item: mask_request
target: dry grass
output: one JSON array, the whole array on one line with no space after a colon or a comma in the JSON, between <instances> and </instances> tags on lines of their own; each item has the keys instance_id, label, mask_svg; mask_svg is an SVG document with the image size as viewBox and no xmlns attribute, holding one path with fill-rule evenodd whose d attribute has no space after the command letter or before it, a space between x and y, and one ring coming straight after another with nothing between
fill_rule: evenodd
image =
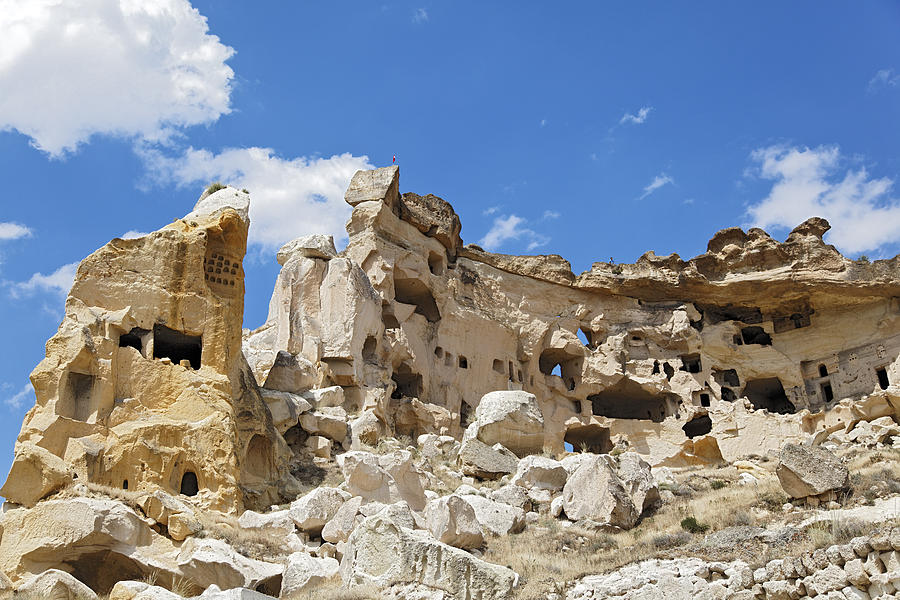
<instances>
[{"instance_id":1,"label":"dry grass","mask_svg":"<svg viewBox=\"0 0 900 600\"><path fill-rule=\"evenodd\" d=\"M341 580L332 580L315 587L313 590L308 592L306 596L300 596L298 600L381 600L385 597L380 590L373 586L361 586L350 589L343 587Z\"/></svg>"},{"instance_id":2,"label":"dry grass","mask_svg":"<svg viewBox=\"0 0 900 600\"><path fill-rule=\"evenodd\" d=\"M285 554L283 540L279 540L270 533L263 530L246 529L240 526L237 517L212 511L197 512L197 516L202 528L195 536L200 537L210 537L224 541L234 548L239 553L250 558L271 561Z\"/></svg>"},{"instance_id":3,"label":"dry grass","mask_svg":"<svg viewBox=\"0 0 900 600\"><path fill-rule=\"evenodd\" d=\"M632 530L608 533L583 530L575 526L564 527L563 522L546 517L520 534L490 539L484 558L491 562L507 566L519 573L524 583L517 591L518 600L538 600L553 592L564 595L566 584L586 575L606 572L632 562L655 557L669 557L686 554L701 555L709 551L699 547L702 535L692 535L682 529L681 521L689 517L709 526L711 533L735 525L758 524L778 515L765 512L766 497L774 497L780 488L776 479L766 478L757 486L711 486L713 480L729 482L737 479L737 473L733 468L723 469L697 469L684 474L697 489L661 507L653 514L646 517Z\"/></svg>"}]
</instances>

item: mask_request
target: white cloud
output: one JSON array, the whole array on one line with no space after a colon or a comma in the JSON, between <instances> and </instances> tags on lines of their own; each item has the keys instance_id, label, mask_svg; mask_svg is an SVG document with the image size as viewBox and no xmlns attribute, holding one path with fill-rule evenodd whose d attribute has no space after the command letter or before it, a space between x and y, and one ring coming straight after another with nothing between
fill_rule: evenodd
<instances>
[{"instance_id":1,"label":"white cloud","mask_svg":"<svg viewBox=\"0 0 900 600\"><path fill-rule=\"evenodd\" d=\"M412 19L414 23L419 24L424 23L429 21L429 16L427 10L424 8L419 8L414 11Z\"/></svg>"},{"instance_id":2,"label":"white cloud","mask_svg":"<svg viewBox=\"0 0 900 600\"><path fill-rule=\"evenodd\" d=\"M542 218L546 220L551 219L556 219L560 217L561 213L557 211L551 210L546 210L543 214Z\"/></svg>"},{"instance_id":3,"label":"white cloud","mask_svg":"<svg viewBox=\"0 0 900 600\"><path fill-rule=\"evenodd\" d=\"M655 176L651 183L644 187L644 191L639 199L644 199L658 189L666 185L675 183L674 181L669 175L662 173L656 176Z\"/></svg>"},{"instance_id":4,"label":"white cloud","mask_svg":"<svg viewBox=\"0 0 900 600\"><path fill-rule=\"evenodd\" d=\"M492 215L496 213L500 210L500 206L491 206L482 211L482 215L487 216L488 216Z\"/></svg>"},{"instance_id":5,"label":"white cloud","mask_svg":"<svg viewBox=\"0 0 900 600\"><path fill-rule=\"evenodd\" d=\"M527 242L526 250L531 251L547 243L550 239L526 227L527 221L513 213L509 215L497 217L494 221L492 226L478 244L488 250L495 251L511 240L523 240Z\"/></svg>"},{"instance_id":6,"label":"white cloud","mask_svg":"<svg viewBox=\"0 0 900 600\"><path fill-rule=\"evenodd\" d=\"M547 121L546 119L542 119L540 122L540 127L545 127L547 123Z\"/></svg>"},{"instance_id":7,"label":"white cloud","mask_svg":"<svg viewBox=\"0 0 900 600\"><path fill-rule=\"evenodd\" d=\"M216 155L207 150L190 148L181 156L169 157L154 149L139 150L152 176L168 179L181 186L199 183L198 190L215 180L250 190L250 241L269 249L275 248L297 237L314 233L332 234L339 242L346 239L345 223L352 210L342 198L356 170L373 168L366 156L353 156L347 153L326 158L301 157L290 159L278 157L268 148L253 147L226 149Z\"/></svg>"},{"instance_id":8,"label":"white cloud","mask_svg":"<svg viewBox=\"0 0 900 600\"><path fill-rule=\"evenodd\" d=\"M882 87L897 87L900 83L900 74L895 73L894 69L890 68L888 69L882 69L876 72L875 76L868 82L868 89L871 93Z\"/></svg>"},{"instance_id":9,"label":"white cloud","mask_svg":"<svg viewBox=\"0 0 900 600\"><path fill-rule=\"evenodd\" d=\"M751 154L751 159L757 163L759 177L774 182L767 197L747 208L752 226L791 229L814 215L828 220L832 227L827 240L846 253L853 254L896 242L900 237L900 199L890 196L893 180L886 177L875 179L871 178L863 166L857 170L843 168L840 151L837 146L820 146L816 148L773 146L759 149Z\"/></svg>"},{"instance_id":10,"label":"white cloud","mask_svg":"<svg viewBox=\"0 0 900 600\"><path fill-rule=\"evenodd\" d=\"M9 408L17 410L25 407L27 402L33 400L34 391L31 383L28 383L18 392L9 397L5 398L3 401ZM4 386L4 394L10 386L6 383Z\"/></svg>"},{"instance_id":11,"label":"white cloud","mask_svg":"<svg viewBox=\"0 0 900 600\"><path fill-rule=\"evenodd\" d=\"M64 295L68 293L74 281L78 263L72 263L62 266L48 276L41 273L34 273L26 282L6 282L10 295L15 298L20 298L26 296L31 296L38 292L52 292Z\"/></svg>"},{"instance_id":12,"label":"white cloud","mask_svg":"<svg viewBox=\"0 0 900 600\"><path fill-rule=\"evenodd\" d=\"M120 236L120 238L125 239L133 239L143 237L149 234L146 232L135 230L129 230Z\"/></svg>"},{"instance_id":13,"label":"white cloud","mask_svg":"<svg viewBox=\"0 0 900 600\"><path fill-rule=\"evenodd\" d=\"M0 99L0 129L14 129L27 136L34 146L56 157L72 151L96 133L160 141L170 138L178 128L215 121L220 115L228 113L232 70L225 63L235 52L209 33L206 19L186 0L0 0Z\"/></svg>"},{"instance_id":14,"label":"white cloud","mask_svg":"<svg viewBox=\"0 0 900 600\"><path fill-rule=\"evenodd\" d=\"M16 223L8 222L0 222L0 241L5 241L18 239L31 236L33 232L30 228Z\"/></svg>"},{"instance_id":15,"label":"white cloud","mask_svg":"<svg viewBox=\"0 0 900 600\"><path fill-rule=\"evenodd\" d=\"M620 124L629 123L640 124L644 123L653 108L652 106L647 106L640 108L636 114L625 113L621 118L619 122Z\"/></svg>"}]
</instances>

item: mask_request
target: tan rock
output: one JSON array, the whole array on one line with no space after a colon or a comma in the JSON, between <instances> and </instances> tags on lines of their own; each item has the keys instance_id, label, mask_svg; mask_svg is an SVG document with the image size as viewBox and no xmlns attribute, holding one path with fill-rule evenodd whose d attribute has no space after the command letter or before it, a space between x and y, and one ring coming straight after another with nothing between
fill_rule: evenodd
<instances>
[{"instance_id":1,"label":"tan rock","mask_svg":"<svg viewBox=\"0 0 900 600\"><path fill-rule=\"evenodd\" d=\"M224 541L210 538L200 539L192 537L184 542L178 555L177 562L181 572L195 583L204 587L213 584L225 589L241 587L254 588L270 579L281 576L284 566L248 558L238 553Z\"/></svg>"},{"instance_id":2,"label":"tan rock","mask_svg":"<svg viewBox=\"0 0 900 600\"><path fill-rule=\"evenodd\" d=\"M297 528L312 535L320 535L325 524L332 519L339 510L344 502L349 498L349 494L335 488L320 487L312 490L307 494L291 503L290 510L290 516Z\"/></svg>"},{"instance_id":3,"label":"tan rock","mask_svg":"<svg viewBox=\"0 0 900 600\"><path fill-rule=\"evenodd\" d=\"M322 531L322 539L329 542L337 543L346 541L356 526L358 521L358 515L363 501L362 497L357 496L345 501L331 519L327 522Z\"/></svg>"},{"instance_id":4,"label":"tan rock","mask_svg":"<svg viewBox=\"0 0 900 600\"><path fill-rule=\"evenodd\" d=\"M465 495L461 497L473 508L476 519L486 533L496 536L502 536L519 533L526 527L525 512L522 508L510 505L494 500L475 495Z\"/></svg>"},{"instance_id":5,"label":"tan rock","mask_svg":"<svg viewBox=\"0 0 900 600\"><path fill-rule=\"evenodd\" d=\"M55 569L50 569L31 578L20 586L15 593L19 596L34 598L43 598L57 600L97 600L97 595L87 586L68 573Z\"/></svg>"},{"instance_id":6,"label":"tan rock","mask_svg":"<svg viewBox=\"0 0 900 600\"><path fill-rule=\"evenodd\" d=\"M494 391L483 396L475 413L476 421L473 425L476 429L476 438L490 446L499 443L519 456L540 452L543 447L544 435L544 420L535 396L526 392L514 391Z\"/></svg>"},{"instance_id":7,"label":"tan rock","mask_svg":"<svg viewBox=\"0 0 900 600\"><path fill-rule=\"evenodd\" d=\"M22 443L17 446L13 464L6 483L0 490L0 494L12 502L26 506L31 507L39 500L72 482L72 474L67 465L63 460L45 449L30 443Z\"/></svg>"},{"instance_id":8,"label":"tan rock","mask_svg":"<svg viewBox=\"0 0 900 600\"><path fill-rule=\"evenodd\" d=\"M792 498L803 498L809 496L817 496L824 493L848 488L850 483L848 470L832 453L821 447L786 444L779 455L779 462L776 468L776 473L785 492Z\"/></svg>"},{"instance_id":9,"label":"tan rock","mask_svg":"<svg viewBox=\"0 0 900 600\"><path fill-rule=\"evenodd\" d=\"M170 537L177 541L182 541L188 537L202 530L202 525L199 520L194 517L193 514L177 513L170 516L168 520L168 532Z\"/></svg>"},{"instance_id":10,"label":"tan rock","mask_svg":"<svg viewBox=\"0 0 900 600\"><path fill-rule=\"evenodd\" d=\"M421 478L421 473L414 464L411 454L407 451L398 451L378 457L368 452L352 451L340 456L340 465L347 485L346 490L354 496L361 496L366 503L372 501L389 504L402 500L408 503L413 510L422 510L426 503Z\"/></svg>"},{"instance_id":11,"label":"tan rock","mask_svg":"<svg viewBox=\"0 0 900 600\"><path fill-rule=\"evenodd\" d=\"M280 598L284 600L297 600L309 598L318 586L332 579L338 578L339 562L333 558L316 558L304 553L293 553L288 558L282 581Z\"/></svg>"},{"instance_id":12,"label":"tan rock","mask_svg":"<svg viewBox=\"0 0 900 600\"><path fill-rule=\"evenodd\" d=\"M461 497L456 495L450 495L430 501L425 508L425 517L428 529L437 540L445 544L459 548L467 549L478 548L484 544L484 538L481 526L477 519L473 507Z\"/></svg>"},{"instance_id":13,"label":"tan rock","mask_svg":"<svg viewBox=\"0 0 900 600\"><path fill-rule=\"evenodd\" d=\"M459 451L458 461L464 474L478 477L484 479L496 479L506 474L514 473L517 467L518 459L514 454L499 443L491 447L474 437L468 439L464 438Z\"/></svg>"},{"instance_id":14,"label":"tan rock","mask_svg":"<svg viewBox=\"0 0 900 600\"><path fill-rule=\"evenodd\" d=\"M535 488L556 491L561 490L565 484L568 474L566 470L560 462L543 456L528 456L519 461L516 472L510 482L527 489Z\"/></svg>"},{"instance_id":15,"label":"tan rock","mask_svg":"<svg viewBox=\"0 0 900 600\"><path fill-rule=\"evenodd\" d=\"M592 456L581 464L569 478L563 490L564 503L563 508L567 517L574 521L585 519L626 529L632 528L638 519L639 513L623 484L610 465L607 457L599 456Z\"/></svg>"},{"instance_id":16,"label":"tan rock","mask_svg":"<svg viewBox=\"0 0 900 600\"><path fill-rule=\"evenodd\" d=\"M455 599L478 598L485 600L499 600L510 596L516 575L512 570L476 559L467 552L436 541L427 533L403 528L382 517L374 516L363 521L350 538L341 563L340 573L345 584L351 588L363 585L373 585L382 588L397 584L416 582L431 589L444 591L447 597Z\"/></svg>"}]
</instances>

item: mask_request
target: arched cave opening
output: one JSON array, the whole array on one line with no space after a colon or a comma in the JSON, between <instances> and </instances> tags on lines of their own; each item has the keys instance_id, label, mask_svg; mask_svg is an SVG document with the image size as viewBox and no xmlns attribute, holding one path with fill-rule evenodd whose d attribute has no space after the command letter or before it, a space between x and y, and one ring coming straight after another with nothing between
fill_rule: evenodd
<instances>
[{"instance_id":1,"label":"arched cave opening","mask_svg":"<svg viewBox=\"0 0 900 600\"><path fill-rule=\"evenodd\" d=\"M570 444L575 451L580 450L597 454L608 454L613 448L610 438L610 432L608 428L595 424L570 427L566 432L564 438L564 442Z\"/></svg>"},{"instance_id":2,"label":"arched cave opening","mask_svg":"<svg viewBox=\"0 0 900 600\"><path fill-rule=\"evenodd\" d=\"M797 410L787 397L780 379L773 377L752 380L748 380L743 390L742 395L748 398L756 410L765 409L771 412L783 414L792 414Z\"/></svg>"},{"instance_id":3,"label":"arched cave opening","mask_svg":"<svg viewBox=\"0 0 900 600\"><path fill-rule=\"evenodd\" d=\"M443 275L443 261L442 257L438 254L434 252L429 252L428 263L430 272L435 275Z\"/></svg>"},{"instance_id":4,"label":"arched cave opening","mask_svg":"<svg viewBox=\"0 0 900 600\"><path fill-rule=\"evenodd\" d=\"M187 496L196 496L199 491L199 485L197 475L192 471L186 471L182 477L180 488L180 494Z\"/></svg>"},{"instance_id":5,"label":"arched cave opening","mask_svg":"<svg viewBox=\"0 0 900 600\"><path fill-rule=\"evenodd\" d=\"M65 560L64 564L74 577L86 585L99 595L105 597L119 581L134 580L140 580L147 574L137 562L121 554L107 550L102 550L95 552L83 554L75 558Z\"/></svg>"},{"instance_id":6,"label":"arched cave opening","mask_svg":"<svg viewBox=\"0 0 900 600\"><path fill-rule=\"evenodd\" d=\"M656 394L646 391L638 384L626 378L615 385L599 393L588 396L587 400L591 403L592 414L612 418L646 420L661 422L674 411L673 395L667 394Z\"/></svg>"},{"instance_id":7,"label":"arched cave opening","mask_svg":"<svg viewBox=\"0 0 900 600\"><path fill-rule=\"evenodd\" d=\"M710 417L706 414L696 416L686 423L682 428L688 438L692 439L696 437L709 434L712 428L712 423Z\"/></svg>"},{"instance_id":8,"label":"arched cave opening","mask_svg":"<svg viewBox=\"0 0 900 600\"><path fill-rule=\"evenodd\" d=\"M423 383L421 375L412 371L411 367L406 363L401 363L394 371L391 377L395 384L395 388L391 395L391 399L399 399L403 397L416 398L420 398L423 390Z\"/></svg>"},{"instance_id":9,"label":"arched cave opening","mask_svg":"<svg viewBox=\"0 0 900 600\"><path fill-rule=\"evenodd\" d=\"M271 442L267 437L257 434L252 437L248 445L245 460L245 470L249 473L263 479L268 479L274 469L273 452L273 447Z\"/></svg>"},{"instance_id":10,"label":"arched cave opening","mask_svg":"<svg viewBox=\"0 0 900 600\"><path fill-rule=\"evenodd\" d=\"M415 306L415 313L421 314L430 322L437 322L442 318L433 295L427 285L418 279L408 278L403 279L395 279L394 283L395 293L395 300L398 302Z\"/></svg>"},{"instance_id":11,"label":"arched cave opening","mask_svg":"<svg viewBox=\"0 0 900 600\"><path fill-rule=\"evenodd\" d=\"M368 336L365 341L362 350L362 357L365 362L370 363L377 363L377 339L373 336Z\"/></svg>"}]
</instances>

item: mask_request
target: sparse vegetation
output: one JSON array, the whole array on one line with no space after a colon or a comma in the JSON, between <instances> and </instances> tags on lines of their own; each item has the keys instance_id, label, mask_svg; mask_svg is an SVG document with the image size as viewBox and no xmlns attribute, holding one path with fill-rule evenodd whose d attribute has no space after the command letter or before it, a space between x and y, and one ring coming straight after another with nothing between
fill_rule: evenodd
<instances>
[{"instance_id":1,"label":"sparse vegetation","mask_svg":"<svg viewBox=\"0 0 900 600\"><path fill-rule=\"evenodd\" d=\"M227 187L226 185L218 181L211 183L206 189L204 194L208 195L212 194Z\"/></svg>"},{"instance_id":2,"label":"sparse vegetation","mask_svg":"<svg viewBox=\"0 0 900 600\"><path fill-rule=\"evenodd\" d=\"M721 489L727 486L727 482L719 479L715 479L711 481L710 486L713 490L716 490Z\"/></svg>"},{"instance_id":3,"label":"sparse vegetation","mask_svg":"<svg viewBox=\"0 0 900 600\"><path fill-rule=\"evenodd\" d=\"M680 524L682 529L693 534L705 533L711 527L708 525L700 522L692 515L681 520Z\"/></svg>"}]
</instances>

